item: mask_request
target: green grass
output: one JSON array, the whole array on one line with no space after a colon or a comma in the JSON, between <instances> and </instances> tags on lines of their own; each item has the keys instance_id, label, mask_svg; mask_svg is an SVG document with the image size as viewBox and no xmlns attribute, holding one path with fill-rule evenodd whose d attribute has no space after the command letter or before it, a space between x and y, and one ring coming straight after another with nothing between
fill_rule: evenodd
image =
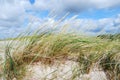
<instances>
[{"instance_id":1,"label":"green grass","mask_svg":"<svg viewBox=\"0 0 120 80\"><path fill-rule=\"evenodd\" d=\"M36 62L41 62L45 65L53 65L55 60L67 60L69 59L74 60L77 62L79 62L79 66L77 71L73 72L73 76L71 76L71 80L75 80L75 78L81 74L84 74L89 73L90 70L94 63L104 70L109 80L119 80L120 78L120 42L115 40L110 41L112 40L101 39L96 37L92 37L82 36L77 34L69 33L63 33L65 32L60 33L56 33L53 31L43 32L39 34L38 31L33 34L29 36L29 35L26 37L23 36L25 35L20 35L16 38L11 40L11 41L6 47L5 52L6 56L4 66L4 78L7 80L12 80L13 78L17 78L15 79L20 80L25 76L26 72L26 65L29 65ZM21 42L19 43L15 43L15 41Z\"/></svg>"}]
</instances>

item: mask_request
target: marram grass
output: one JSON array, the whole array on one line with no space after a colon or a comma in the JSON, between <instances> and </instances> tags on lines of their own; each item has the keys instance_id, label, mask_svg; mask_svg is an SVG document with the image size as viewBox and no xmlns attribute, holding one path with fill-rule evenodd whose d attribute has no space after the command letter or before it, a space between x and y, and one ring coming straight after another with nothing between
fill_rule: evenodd
<instances>
[{"instance_id":1,"label":"marram grass","mask_svg":"<svg viewBox=\"0 0 120 80\"><path fill-rule=\"evenodd\" d=\"M77 34L69 33L63 33L65 32L59 33L55 33L51 31L52 32L47 31L49 32L43 32L38 34L37 32L26 37L22 35L18 36L15 40L11 40L11 41L6 47L5 53L6 55L4 66L4 79L9 80L11 80L15 78L18 80L20 80L25 77L26 67L24 66L29 65L35 62L40 62L44 64L45 65L54 65L54 61L59 60L71 60L75 61L79 63L79 66L77 66L77 72L76 69L73 73L73 76L71 76L71 80L76 80L76 77L80 76L82 74L89 73L90 70L93 65L97 65L98 66L104 70L107 76L108 80L119 80L120 78L120 42L115 40L110 41L108 40L102 39L95 37L90 37L82 36ZM18 41L17 42L17 43L14 42Z\"/></svg>"}]
</instances>

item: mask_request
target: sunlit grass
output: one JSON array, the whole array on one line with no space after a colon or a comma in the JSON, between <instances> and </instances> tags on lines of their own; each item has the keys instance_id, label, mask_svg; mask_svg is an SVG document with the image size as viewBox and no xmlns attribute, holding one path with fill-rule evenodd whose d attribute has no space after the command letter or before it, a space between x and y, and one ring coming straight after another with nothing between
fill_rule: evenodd
<instances>
[{"instance_id":1,"label":"sunlit grass","mask_svg":"<svg viewBox=\"0 0 120 80\"><path fill-rule=\"evenodd\" d=\"M37 62L41 62L43 65L52 66L50 65L55 65L55 61L59 60L60 61L64 61L69 60L74 61L78 63L78 66L77 66L71 70L73 73L73 75L69 77L70 79L71 80L75 80L79 78L80 78L80 76L84 74L88 74L93 66L97 66L105 72L109 80L119 80L120 78L120 44L119 40L114 40L102 39L98 37L92 37L84 36L74 33L69 33L65 31L66 28L59 32L53 31L55 30L49 30L41 31L40 32L41 28L31 33L29 32L25 32L24 34L20 34L17 38L13 39L9 39L9 41L5 49L5 61L3 66L4 68L4 74L0 74L0 76L3 75L4 79L8 80L12 80L15 78L18 80L22 80L26 74L26 66L30 65ZM57 80L56 79L57 74L54 74L53 79L53 80ZM46 77L42 80L44 80L48 77Z\"/></svg>"}]
</instances>

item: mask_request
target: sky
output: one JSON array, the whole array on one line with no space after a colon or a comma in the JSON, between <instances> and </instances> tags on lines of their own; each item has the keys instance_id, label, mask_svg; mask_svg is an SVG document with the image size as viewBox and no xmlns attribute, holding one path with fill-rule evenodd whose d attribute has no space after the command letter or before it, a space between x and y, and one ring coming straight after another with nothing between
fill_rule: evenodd
<instances>
[{"instance_id":1,"label":"sky","mask_svg":"<svg viewBox=\"0 0 120 80\"><path fill-rule=\"evenodd\" d=\"M53 25L58 22L61 19L63 19L59 24L57 27L63 26L65 25L69 25L69 30L70 32L75 31L82 34L90 35L109 34L120 33L120 0L0 0L0 38L3 38L14 37L26 30L30 25L33 30L35 30L39 26L43 25L47 25L43 28L52 29L53 29L57 26Z\"/></svg>"}]
</instances>

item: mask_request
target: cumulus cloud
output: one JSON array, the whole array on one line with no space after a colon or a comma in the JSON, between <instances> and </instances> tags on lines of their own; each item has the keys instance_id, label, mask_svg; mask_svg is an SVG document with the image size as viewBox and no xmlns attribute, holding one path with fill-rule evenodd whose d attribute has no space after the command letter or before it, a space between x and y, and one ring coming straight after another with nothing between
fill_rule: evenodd
<instances>
[{"instance_id":1,"label":"cumulus cloud","mask_svg":"<svg viewBox=\"0 0 120 80\"><path fill-rule=\"evenodd\" d=\"M47 10L52 11L53 9L53 14L55 14L59 15L64 14L68 12L72 13L76 12L80 12L85 10L98 9L106 9L118 6L120 5L120 0L115 0L117 1L111 0L35 0L34 4L30 4L29 0L19 0L21 1L17 0L0 0L0 24L1 22L0 26L7 26L8 27L13 26L11 27L15 26L19 26L18 25L23 23L25 17L28 16L26 12L26 10L33 10L32 12L36 11L34 10L39 10L39 11L43 10Z\"/></svg>"},{"instance_id":2,"label":"cumulus cloud","mask_svg":"<svg viewBox=\"0 0 120 80\"><path fill-rule=\"evenodd\" d=\"M55 13L59 14L69 12L76 13L87 10L98 9L108 9L112 8L117 7L119 6L120 8L120 0L36 0L33 6L35 6L33 7L37 9L35 10L51 10L49 11L54 10L55 10L54 14Z\"/></svg>"},{"instance_id":3,"label":"cumulus cloud","mask_svg":"<svg viewBox=\"0 0 120 80\"><path fill-rule=\"evenodd\" d=\"M41 18L36 17L33 14L29 15L26 11L27 11L31 10L32 12L39 11L52 11L52 14L57 15L63 15L67 13L67 12L74 13L79 13L83 11L93 10L98 9L111 9L116 7L120 7L120 0L35 0L35 2L31 4L29 1L30 0L0 0L0 34L5 34L5 35L10 33L19 32L20 32L25 29L24 28L22 25L25 23L25 18L28 18L29 23L32 23L33 28L37 27L37 26L45 24L51 28L53 28L55 22L56 24L57 22L55 19L51 18L39 19ZM61 25L61 26L65 24L69 24L71 28L70 30L74 30L73 29L82 33L91 34L109 33L111 33L120 32L120 15L116 16L118 17L112 18L106 18L97 20L89 19L77 19L73 17L71 19L67 19L62 22L59 26ZM37 19L38 20L31 21L31 16L34 16L35 19Z\"/></svg>"},{"instance_id":4,"label":"cumulus cloud","mask_svg":"<svg viewBox=\"0 0 120 80\"><path fill-rule=\"evenodd\" d=\"M94 35L105 34L116 33L120 33L120 18L119 16L111 18L104 18L96 20L92 19L80 19L75 16L74 16L69 19L65 19L64 21L58 22L58 20L56 20L53 18L47 18L40 20L42 19L37 19L36 21L32 23L32 26L36 26L36 28L41 25L46 26L43 28L50 29L55 29L55 28L59 30L60 30L64 29L62 28L66 26L66 31L69 32L75 32L88 35ZM35 27L32 28L35 29Z\"/></svg>"},{"instance_id":5,"label":"cumulus cloud","mask_svg":"<svg viewBox=\"0 0 120 80\"><path fill-rule=\"evenodd\" d=\"M20 29L24 23L25 19L27 16L25 10L25 3L26 5L28 1L20 0L22 1L16 0L0 0L0 35L1 33L0 37L3 36L1 37L6 36L8 36L8 34L11 35L9 34L13 35L15 33L16 34L20 32L21 30Z\"/></svg>"},{"instance_id":6,"label":"cumulus cloud","mask_svg":"<svg viewBox=\"0 0 120 80\"><path fill-rule=\"evenodd\" d=\"M57 24L61 26L68 25L67 31L71 32L75 32L88 35L94 35L105 34L116 33L120 33L120 18L118 15L117 17L111 18L105 18L96 20L92 19L84 19L72 18L74 19L70 18L72 19L67 19L63 21L59 24Z\"/></svg>"},{"instance_id":7,"label":"cumulus cloud","mask_svg":"<svg viewBox=\"0 0 120 80\"><path fill-rule=\"evenodd\" d=\"M0 3L0 27L10 27L17 26L21 24L22 24L23 20L24 22L25 12L24 7L16 1L12 0L11 1L5 0L1 0Z\"/></svg>"}]
</instances>

